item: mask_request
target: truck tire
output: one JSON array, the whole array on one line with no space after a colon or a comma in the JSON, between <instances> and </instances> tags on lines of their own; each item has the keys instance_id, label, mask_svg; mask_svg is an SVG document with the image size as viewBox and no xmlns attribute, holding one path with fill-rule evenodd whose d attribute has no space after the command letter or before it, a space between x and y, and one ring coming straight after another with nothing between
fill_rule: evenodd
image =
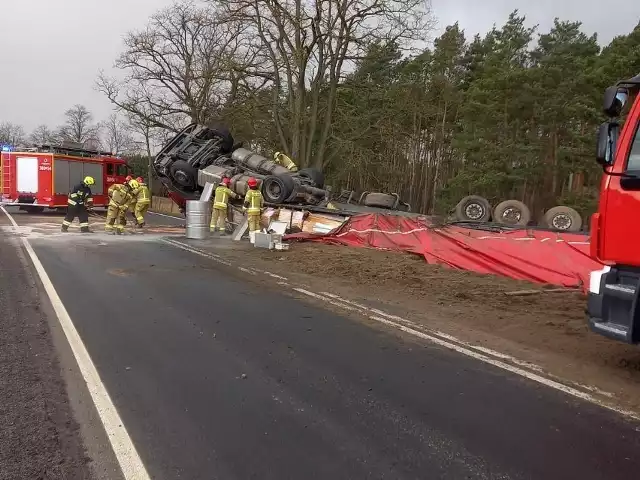
<instances>
[{"instance_id":1,"label":"truck tire","mask_svg":"<svg viewBox=\"0 0 640 480\"><path fill-rule=\"evenodd\" d=\"M234 139L230 131L226 126L220 125L211 125L209 128L215 135L222 139L221 149L221 153L230 153L234 148Z\"/></svg>"},{"instance_id":2,"label":"truck tire","mask_svg":"<svg viewBox=\"0 0 640 480\"><path fill-rule=\"evenodd\" d=\"M393 195L382 193L377 192L373 192L366 195L363 201L365 206L383 208L389 209L393 209L398 201L397 197Z\"/></svg>"},{"instance_id":3,"label":"truck tire","mask_svg":"<svg viewBox=\"0 0 640 480\"><path fill-rule=\"evenodd\" d=\"M455 209L455 215L458 221L485 222L489 221L491 217L491 205L485 198L475 195L471 195L462 199L457 205Z\"/></svg>"},{"instance_id":4,"label":"truck tire","mask_svg":"<svg viewBox=\"0 0 640 480\"><path fill-rule=\"evenodd\" d=\"M571 207L563 206L556 206L547 211L544 216L544 222L546 226L555 230L574 232L580 231L583 222L579 213Z\"/></svg>"},{"instance_id":5,"label":"truck tire","mask_svg":"<svg viewBox=\"0 0 640 480\"><path fill-rule=\"evenodd\" d=\"M531 218L531 214L529 208L524 203L517 200L507 200L498 204L493 211L493 221L501 224L515 226L527 226Z\"/></svg>"},{"instance_id":6,"label":"truck tire","mask_svg":"<svg viewBox=\"0 0 640 480\"><path fill-rule=\"evenodd\" d=\"M172 178L180 187L192 190L196 188L197 174L198 176L197 169L185 161L183 160L178 160L170 166L170 174Z\"/></svg>"},{"instance_id":7,"label":"truck tire","mask_svg":"<svg viewBox=\"0 0 640 480\"><path fill-rule=\"evenodd\" d=\"M318 169L314 168L304 168L299 171L298 174L301 177L309 179L313 182L314 186L321 189L324 188L324 184L325 180L323 172Z\"/></svg>"},{"instance_id":8,"label":"truck tire","mask_svg":"<svg viewBox=\"0 0 640 480\"><path fill-rule=\"evenodd\" d=\"M295 184L293 178L288 175L270 175L263 179L261 187L262 193L265 201L269 203L280 204L285 202L290 196L295 188Z\"/></svg>"}]
</instances>

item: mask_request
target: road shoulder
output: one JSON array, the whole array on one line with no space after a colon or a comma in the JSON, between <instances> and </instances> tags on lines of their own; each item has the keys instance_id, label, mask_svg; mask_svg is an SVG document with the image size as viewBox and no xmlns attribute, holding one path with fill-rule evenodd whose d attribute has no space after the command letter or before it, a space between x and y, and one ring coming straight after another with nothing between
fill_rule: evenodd
<instances>
[{"instance_id":1,"label":"road shoulder","mask_svg":"<svg viewBox=\"0 0 640 480\"><path fill-rule=\"evenodd\" d=\"M0 308L2 312L0 324L0 416L3 420L3 427L0 431L0 478L120 479L120 473L88 392L64 338L46 294L42 293L41 285L17 237L0 231Z\"/></svg>"}]
</instances>

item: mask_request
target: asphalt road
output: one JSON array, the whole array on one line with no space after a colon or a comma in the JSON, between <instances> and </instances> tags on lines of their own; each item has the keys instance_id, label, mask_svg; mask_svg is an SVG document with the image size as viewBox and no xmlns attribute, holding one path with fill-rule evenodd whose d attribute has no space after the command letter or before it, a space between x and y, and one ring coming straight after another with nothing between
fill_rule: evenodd
<instances>
[{"instance_id":1,"label":"asphalt road","mask_svg":"<svg viewBox=\"0 0 640 480\"><path fill-rule=\"evenodd\" d=\"M417 478L632 479L640 472L640 434L636 426L610 412L436 346L421 343L321 309L277 291L278 286L173 247L151 237L131 242L117 237L34 238L30 241L69 313L152 479L304 479Z\"/></svg>"}]
</instances>

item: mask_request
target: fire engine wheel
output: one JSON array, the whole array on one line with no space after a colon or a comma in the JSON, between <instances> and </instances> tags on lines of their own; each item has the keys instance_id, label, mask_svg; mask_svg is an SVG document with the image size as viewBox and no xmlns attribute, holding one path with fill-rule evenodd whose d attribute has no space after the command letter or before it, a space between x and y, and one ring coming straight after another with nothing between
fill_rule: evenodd
<instances>
[{"instance_id":1,"label":"fire engine wheel","mask_svg":"<svg viewBox=\"0 0 640 480\"><path fill-rule=\"evenodd\" d=\"M313 168L304 168L299 171L298 174L301 177L309 179L313 182L315 187L320 188L324 188L325 179L323 173L319 169Z\"/></svg>"},{"instance_id":2,"label":"fire engine wheel","mask_svg":"<svg viewBox=\"0 0 640 480\"><path fill-rule=\"evenodd\" d=\"M188 189L196 189L197 169L190 165L185 160L178 160L170 166L170 172L172 180L176 182L180 187Z\"/></svg>"},{"instance_id":3,"label":"fire engine wheel","mask_svg":"<svg viewBox=\"0 0 640 480\"><path fill-rule=\"evenodd\" d=\"M529 208L523 203L517 200L507 200L498 204L493 211L493 221L504 225L521 226L526 226L531 219L531 214Z\"/></svg>"},{"instance_id":4,"label":"fire engine wheel","mask_svg":"<svg viewBox=\"0 0 640 480\"><path fill-rule=\"evenodd\" d=\"M290 197L295 187L294 179L288 175L273 175L265 177L262 182L261 189L265 202L277 204L283 203Z\"/></svg>"},{"instance_id":5,"label":"fire engine wheel","mask_svg":"<svg viewBox=\"0 0 640 480\"><path fill-rule=\"evenodd\" d=\"M491 207L489 201L482 197L475 195L471 195L462 199L457 205L455 209L455 214L458 221L485 222L490 220L491 216Z\"/></svg>"},{"instance_id":6,"label":"fire engine wheel","mask_svg":"<svg viewBox=\"0 0 640 480\"><path fill-rule=\"evenodd\" d=\"M544 223L550 228L557 230L575 232L581 229L583 221L579 213L571 207L563 206L556 206L547 211L544 216Z\"/></svg>"},{"instance_id":7,"label":"fire engine wheel","mask_svg":"<svg viewBox=\"0 0 640 480\"><path fill-rule=\"evenodd\" d=\"M27 213L32 214L39 214L44 212L44 207L28 206L25 209Z\"/></svg>"}]
</instances>

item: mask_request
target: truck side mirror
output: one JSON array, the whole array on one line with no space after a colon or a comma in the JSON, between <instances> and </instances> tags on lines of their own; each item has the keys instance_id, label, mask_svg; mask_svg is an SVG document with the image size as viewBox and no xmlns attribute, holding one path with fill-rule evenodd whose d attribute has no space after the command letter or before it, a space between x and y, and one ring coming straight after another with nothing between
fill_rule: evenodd
<instances>
[{"instance_id":1,"label":"truck side mirror","mask_svg":"<svg viewBox=\"0 0 640 480\"><path fill-rule=\"evenodd\" d=\"M604 167L609 166L613 164L619 128L619 123L609 121L601 124L598 129L597 138L597 142L596 161Z\"/></svg>"},{"instance_id":2,"label":"truck side mirror","mask_svg":"<svg viewBox=\"0 0 640 480\"><path fill-rule=\"evenodd\" d=\"M628 92L623 88L614 86L606 88L603 101L603 110L606 115L611 118L615 118L620 116L625 105L628 99Z\"/></svg>"}]
</instances>

